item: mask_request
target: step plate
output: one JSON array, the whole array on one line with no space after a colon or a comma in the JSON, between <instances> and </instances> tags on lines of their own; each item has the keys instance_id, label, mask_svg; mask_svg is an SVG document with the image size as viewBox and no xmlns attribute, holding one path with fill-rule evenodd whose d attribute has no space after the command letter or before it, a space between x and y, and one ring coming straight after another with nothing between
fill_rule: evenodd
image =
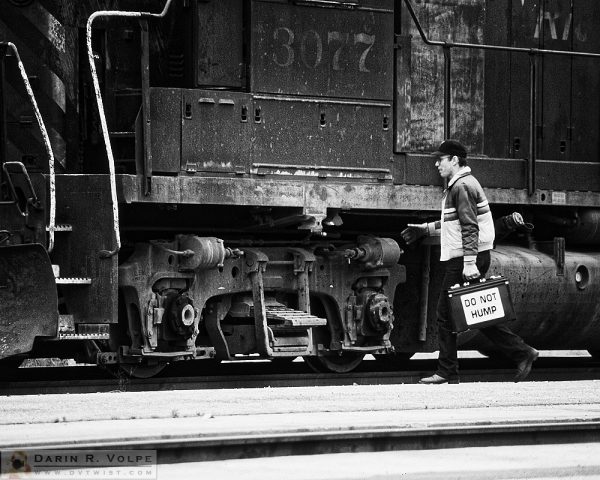
<instances>
[{"instance_id":1,"label":"step plate","mask_svg":"<svg viewBox=\"0 0 600 480\"><path fill-rule=\"evenodd\" d=\"M266 313L267 321L271 328L301 328L325 326L327 324L327 320L304 312L281 306L266 306ZM272 322L282 322L273 324Z\"/></svg>"},{"instance_id":2,"label":"step plate","mask_svg":"<svg viewBox=\"0 0 600 480\"><path fill-rule=\"evenodd\" d=\"M56 278L55 282L56 282L57 285L91 285L93 279L89 278L80 278L76 277L72 278L62 277L60 278Z\"/></svg>"}]
</instances>

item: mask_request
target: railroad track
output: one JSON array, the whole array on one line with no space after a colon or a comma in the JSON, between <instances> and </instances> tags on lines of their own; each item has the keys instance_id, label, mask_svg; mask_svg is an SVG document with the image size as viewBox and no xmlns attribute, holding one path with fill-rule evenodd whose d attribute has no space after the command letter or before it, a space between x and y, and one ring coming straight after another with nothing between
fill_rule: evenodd
<instances>
[{"instance_id":1,"label":"railroad track","mask_svg":"<svg viewBox=\"0 0 600 480\"><path fill-rule=\"evenodd\" d=\"M237 458L251 458L293 455L309 455L354 452L367 452L401 450L418 450L475 447L491 447L511 445L533 445L600 442L600 420L577 420L529 423L515 422L488 424L405 426L359 428L315 429L237 434L194 434L160 433L153 437L138 437L128 435L122 439L100 439L72 442L67 441L35 443L3 444L2 450L22 449L31 453L46 451L99 451L156 450L158 464L165 464L221 460Z\"/></svg>"},{"instance_id":2,"label":"railroad track","mask_svg":"<svg viewBox=\"0 0 600 480\"><path fill-rule=\"evenodd\" d=\"M148 379L134 379L123 376L116 377L108 372L93 366L23 368L6 372L0 380L0 395L16 395L62 393L82 393L120 391L154 391L184 389L211 389L351 385L415 383L423 376L432 372L436 365L435 360L409 360L402 369L386 367L375 361L365 361L356 371L346 374L312 373L303 362L295 362L284 365L267 362L235 362L208 365L204 362L188 362L170 367L156 377ZM600 379L600 362L588 357L554 357L538 359L527 381L559 381ZM514 368L507 363L484 358L461 359L461 382L513 382Z\"/></svg>"}]
</instances>

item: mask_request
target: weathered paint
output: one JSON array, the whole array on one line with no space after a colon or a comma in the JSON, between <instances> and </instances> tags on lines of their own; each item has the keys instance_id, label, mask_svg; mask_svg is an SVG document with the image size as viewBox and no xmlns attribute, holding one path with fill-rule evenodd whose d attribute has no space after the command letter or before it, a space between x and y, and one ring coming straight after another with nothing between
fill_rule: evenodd
<instances>
[{"instance_id":1,"label":"weathered paint","mask_svg":"<svg viewBox=\"0 0 600 480\"><path fill-rule=\"evenodd\" d=\"M31 351L36 336L53 337L57 335L58 323L58 301L51 262L45 249L39 244L4 247L0 247L0 358Z\"/></svg>"},{"instance_id":2,"label":"weathered paint","mask_svg":"<svg viewBox=\"0 0 600 480\"><path fill-rule=\"evenodd\" d=\"M155 176L153 180L153 193L147 197L143 195L140 178L132 175L117 175L119 202L126 203L171 203L197 205L236 205L259 206L304 207L308 210L326 212L327 208L338 208L392 211L418 211L439 212L442 188L434 185L393 185L389 183L375 183L367 184L363 182L323 181L267 178L186 176L182 177ZM524 205L553 205L553 190L539 190L531 197L525 189L497 188L486 188L486 194L491 204ZM560 205L565 202L572 206L597 206L600 202L600 194L593 192L564 192Z\"/></svg>"},{"instance_id":3,"label":"weathered paint","mask_svg":"<svg viewBox=\"0 0 600 480\"><path fill-rule=\"evenodd\" d=\"M393 6L391 0L380 0L374 9L367 2L357 2L365 6L350 10L333 2L325 8L317 2L298 5L284 1L269 1L253 0L252 5L251 24L251 90L260 92L369 99L391 99L393 94Z\"/></svg>"},{"instance_id":4,"label":"weathered paint","mask_svg":"<svg viewBox=\"0 0 600 480\"><path fill-rule=\"evenodd\" d=\"M411 22L410 32L401 32L412 36L410 66L411 95L410 100L410 141L403 140L407 150L433 150L443 138L443 127L444 57L440 47L430 47L423 43L413 22ZM450 132L452 137L458 138L469 147L471 152L481 152L483 147L483 106L484 80L484 56L482 52L454 48L451 53L452 57L451 88L452 115ZM481 0L457 3L443 0L416 3L415 8L420 22L428 37L433 40L475 43L483 43L485 1ZM407 71L397 76L398 82L406 82ZM402 16L408 16L408 12L403 7Z\"/></svg>"}]
</instances>

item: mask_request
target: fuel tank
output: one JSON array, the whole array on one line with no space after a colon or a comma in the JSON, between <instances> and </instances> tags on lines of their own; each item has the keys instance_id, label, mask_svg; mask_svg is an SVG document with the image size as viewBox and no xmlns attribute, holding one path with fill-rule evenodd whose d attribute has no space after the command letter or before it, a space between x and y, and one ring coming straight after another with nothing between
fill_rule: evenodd
<instances>
[{"instance_id":1,"label":"fuel tank","mask_svg":"<svg viewBox=\"0 0 600 480\"><path fill-rule=\"evenodd\" d=\"M511 292L517 316L516 320L507 325L533 347L545 349L600 349L600 253L585 251L566 251L564 257L564 266L551 255L536 250L515 246L498 246L492 253L492 263L487 276L502 274L509 279ZM482 334L472 331L459 335L459 344L461 349L471 349L486 350L491 346Z\"/></svg>"}]
</instances>

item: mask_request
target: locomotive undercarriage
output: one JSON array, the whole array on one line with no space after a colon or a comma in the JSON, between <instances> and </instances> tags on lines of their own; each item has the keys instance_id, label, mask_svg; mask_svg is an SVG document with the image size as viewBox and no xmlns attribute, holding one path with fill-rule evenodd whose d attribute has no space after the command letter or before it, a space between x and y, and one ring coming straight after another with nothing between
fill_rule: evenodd
<instances>
[{"instance_id":1,"label":"locomotive undercarriage","mask_svg":"<svg viewBox=\"0 0 600 480\"><path fill-rule=\"evenodd\" d=\"M77 236L95 222L80 203L82 190L97 201L108 196L105 178L58 176L59 202L59 225L67 221L72 229L59 234L52 258L60 312L56 334L40 332L34 343L21 349L28 356L61 356L123 369L132 376L152 376L170 362L187 359L287 358L304 357L313 368L342 372L355 368L366 353L393 361L417 352L436 350L435 306L440 281L437 245L429 243L401 250L395 240L403 224L436 217L433 200L430 211L420 210L433 187L405 187L397 185L346 186L349 197L336 196L361 208L344 208L344 202L329 209L319 205L312 194L312 212L323 211L320 222L294 206L278 209L271 205L249 206L236 213L229 207L172 206L140 201L129 191L124 191L122 232L125 240L118 259L100 256L113 240L105 229L95 232L95 250L82 256L76 253L79 244L92 245L90 239ZM528 206L518 208L536 226L533 232L518 230L498 233L490 274L502 274L510 278L518 319L510 327L537 348L587 349L596 354L600 343L596 293L600 279L600 257L594 249L598 222L596 209ZM364 207L382 196L401 199L413 208L372 214ZM223 239L177 230L178 216L197 218L198 233L208 225L216 225ZM460 335L460 347L496 354L484 338L472 332ZM498 204L493 208L496 219L510 212L514 206ZM113 316L96 316L114 300ZM277 182L262 181L264 189L274 192ZM323 183L321 192L338 188L334 183ZM115 269L111 275L98 275L104 268ZM105 291L114 291L112 300L101 296ZM490 191L490 197L503 195L501 191ZM365 231L373 232L372 236L359 235ZM26 339L33 341L28 327ZM68 251L71 263L64 263ZM292 181L282 181L285 189Z\"/></svg>"},{"instance_id":2,"label":"locomotive undercarriage","mask_svg":"<svg viewBox=\"0 0 600 480\"><path fill-rule=\"evenodd\" d=\"M389 338L393 325L393 293L384 288L402 281L403 267L397 264L401 251L394 240L371 237L359 238L357 243L336 249L281 247L231 249L224 246L223 241L214 237L178 235L174 241L136 242L133 254L119 266L119 286L129 345L118 345L118 351L100 353L98 359L100 364L123 363L154 364L171 360L210 358L229 360L239 356L258 355L264 358L307 356L314 357L312 365L342 371L356 365L365 353L384 354L393 351Z\"/></svg>"}]
</instances>

